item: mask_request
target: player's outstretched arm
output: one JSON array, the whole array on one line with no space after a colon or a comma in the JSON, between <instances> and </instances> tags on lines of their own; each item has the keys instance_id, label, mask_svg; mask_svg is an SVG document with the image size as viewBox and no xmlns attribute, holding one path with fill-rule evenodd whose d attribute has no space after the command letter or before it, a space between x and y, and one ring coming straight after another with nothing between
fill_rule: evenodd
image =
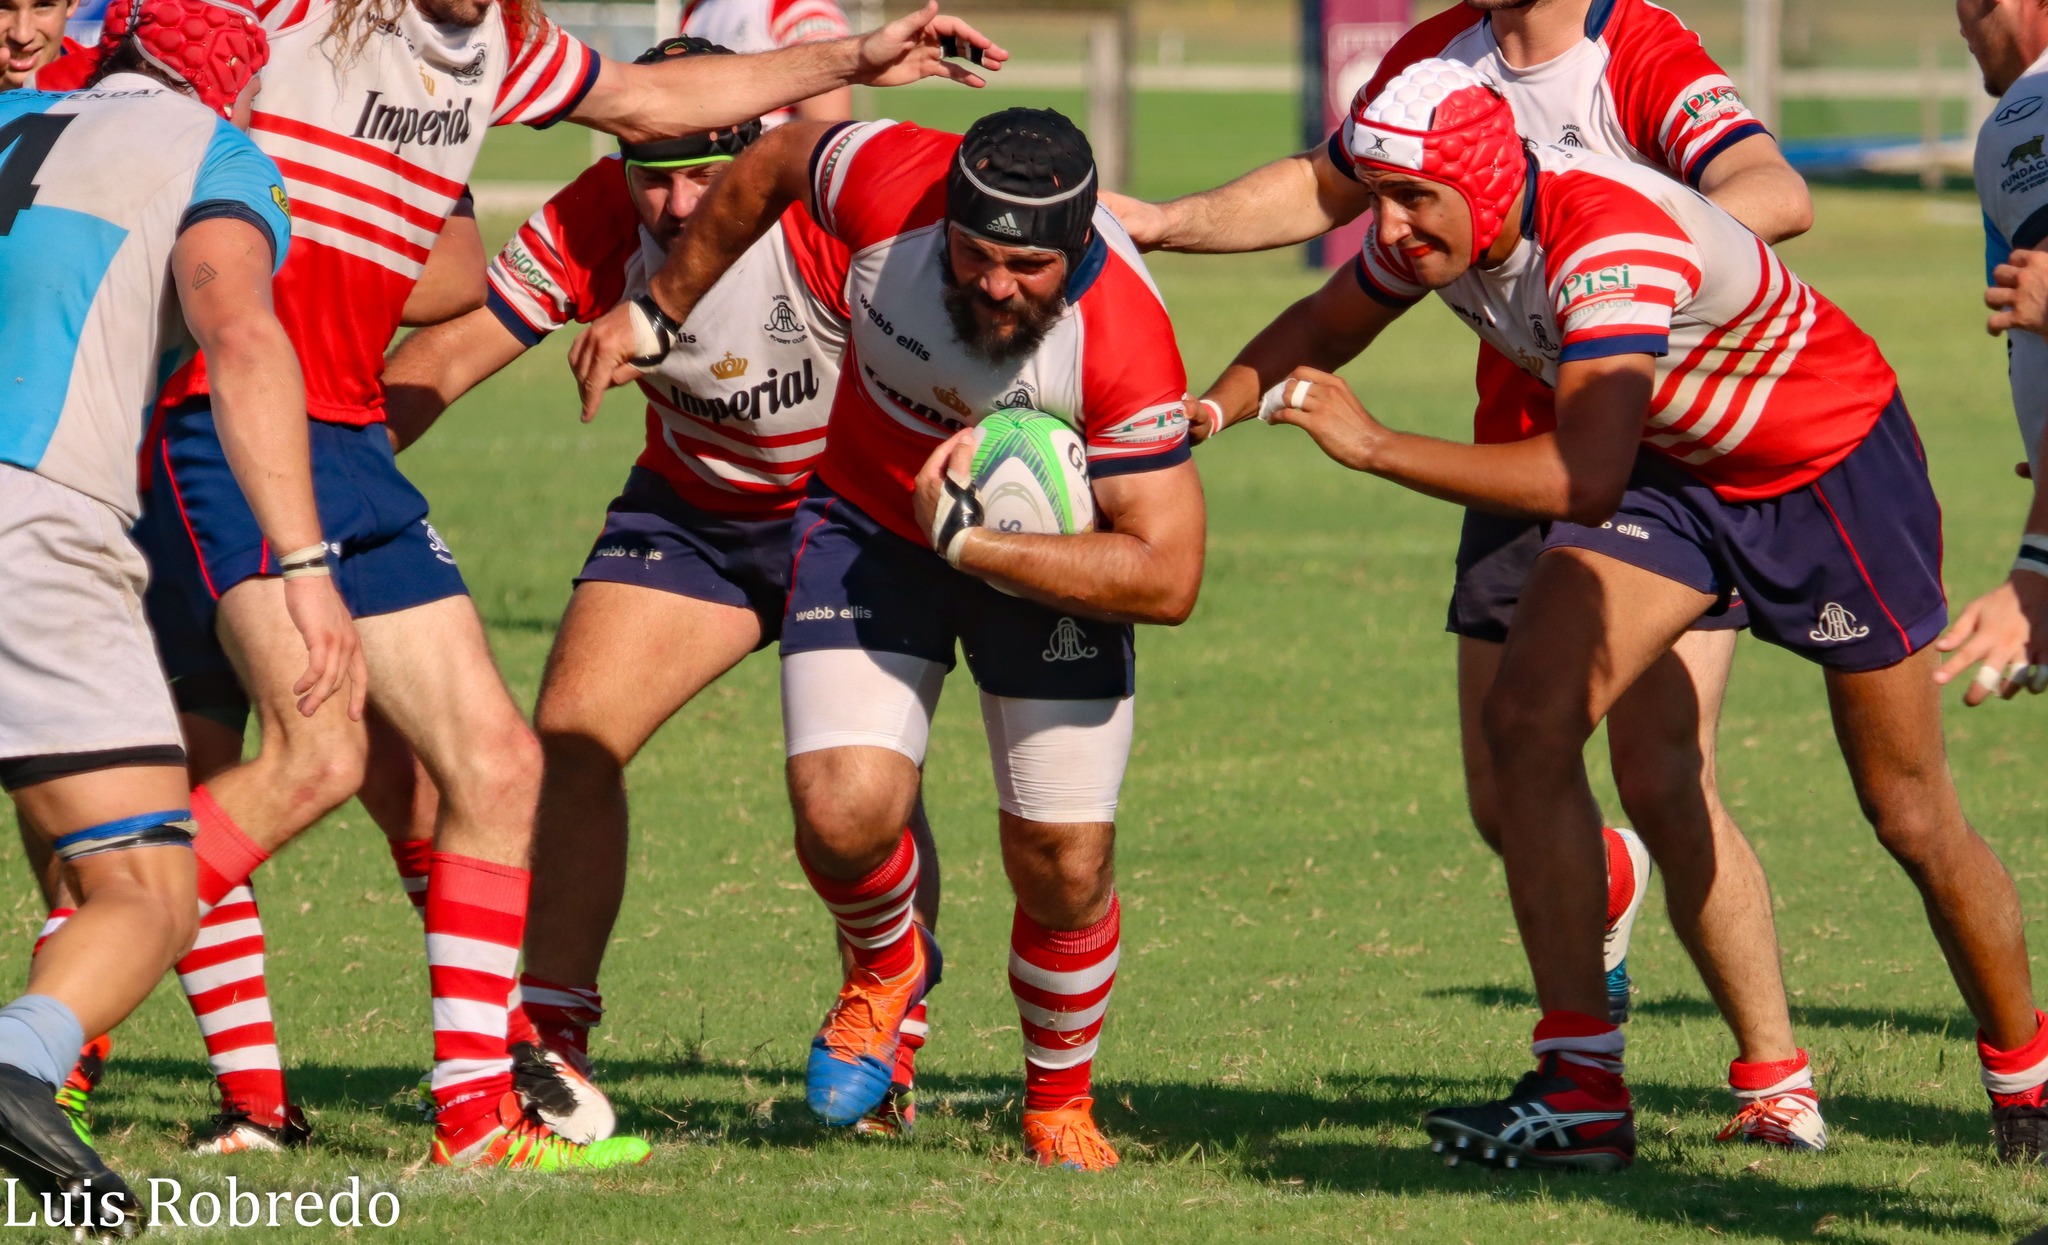
<instances>
[{"instance_id":1,"label":"player's outstretched arm","mask_svg":"<svg viewBox=\"0 0 2048 1245\"><path fill-rule=\"evenodd\" d=\"M1110 621L1174 626L1186 621L1196 602L1203 569L1206 515L1201 485L1192 461L1169 467L1099 479L1092 486L1101 530L1069 536L1000 532L977 526L947 555L956 567L1019 595L1074 615ZM948 473L956 483L970 478L974 446L969 428L943 442L928 459L917 479L913 509L921 529L933 531Z\"/></svg>"},{"instance_id":2,"label":"player's outstretched arm","mask_svg":"<svg viewBox=\"0 0 2048 1245\"><path fill-rule=\"evenodd\" d=\"M483 306L487 296L486 267L488 260L470 197L466 192L444 223L431 250L422 275L406 298L401 314L401 325L412 327L440 324Z\"/></svg>"},{"instance_id":3,"label":"player's outstretched arm","mask_svg":"<svg viewBox=\"0 0 2048 1245\"><path fill-rule=\"evenodd\" d=\"M1287 246L1314 238L1357 217L1371 206L1371 198L1360 185L1332 164L1324 147L1265 164L1220 187L1156 204L1105 191L1100 197L1141 249L1200 253L1238 253Z\"/></svg>"},{"instance_id":4,"label":"player's outstretched arm","mask_svg":"<svg viewBox=\"0 0 2048 1245\"><path fill-rule=\"evenodd\" d=\"M1558 431L1511 444L1471 445L1391 430L1367 413L1342 379L1312 368L1297 368L1272 406L1270 422L1300 425L1335 462L1450 502L1512 517L1596 525L1611 517L1623 496L1638 449L1654 376L1653 360L1647 355L1622 355L1561 365L1557 393Z\"/></svg>"},{"instance_id":5,"label":"player's outstretched arm","mask_svg":"<svg viewBox=\"0 0 2048 1245\"><path fill-rule=\"evenodd\" d=\"M367 674L353 622L326 569L324 540L313 493L302 374L293 348L272 309L272 244L260 230L239 218L219 217L200 221L183 231L172 252L171 273L187 324L206 356L216 427L231 468L266 540L286 566L284 587L288 611L308 650L308 668L294 686L300 712L309 717L337 691L348 688L350 717L361 719L367 690ZM292 566L292 555L304 553L311 565Z\"/></svg>"},{"instance_id":6,"label":"player's outstretched arm","mask_svg":"<svg viewBox=\"0 0 2048 1245\"><path fill-rule=\"evenodd\" d=\"M2048 488L2038 478L2018 557L2006 581L1966 606L1936 643L1937 650L1950 655L1934 675L1937 683L1948 684L1974 665L1979 670L1964 694L1964 704L1974 707L1996 694L2008 699L2024 688L2037 693L2048 689Z\"/></svg>"},{"instance_id":7,"label":"player's outstretched arm","mask_svg":"<svg viewBox=\"0 0 2048 1245\"><path fill-rule=\"evenodd\" d=\"M1332 274L1318 291L1290 306L1249 342L1191 409L1191 434L1197 443L1259 412L1261 394L1302 364L1326 372L1340 368L1362 353L1406 308L1377 300L1366 293L1353 264Z\"/></svg>"},{"instance_id":8,"label":"player's outstretched arm","mask_svg":"<svg viewBox=\"0 0 2048 1245\"><path fill-rule=\"evenodd\" d=\"M940 14L937 0L929 0L922 9L864 35L808 44L752 55L671 58L648 66L605 60L596 82L568 119L638 142L735 125L814 96L852 85L888 87L940 76L976 88L986 84L978 72L945 56L947 50L979 49L980 68L998 70L1009 54L960 18Z\"/></svg>"},{"instance_id":9,"label":"player's outstretched arm","mask_svg":"<svg viewBox=\"0 0 2048 1245\"><path fill-rule=\"evenodd\" d=\"M418 441L451 404L518 357L527 349L489 308L478 308L450 321L424 328L408 336L386 362L382 380L385 393L387 427L395 450L402 451Z\"/></svg>"},{"instance_id":10,"label":"player's outstretched arm","mask_svg":"<svg viewBox=\"0 0 2048 1245\"><path fill-rule=\"evenodd\" d=\"M1813 226L1812 202L1806 183L1785 159L1775 139L1767 134L1754 134L1729 146L1706 165L1699 179L1699 191L1770 245L1802 235Z\"/></svg>"},{"instance_id":11,"label":"player's outstretched arm","mask_svg":"<svg viewBox=\"0 0 2048 1245\"><path fill-rule=\"evenodd\" d=\"M830 126L824 123L793 122L769 132L746 149L698 204L679 243L671 247L646 296L623 303L593 322L571 347L569 359L581 390L584 421L593 419L606 391L641 374L635 359L655 361L666 354L679 327L719 278L773 225L793 202L812 207L808 159ZM677 57L673 63L731 61L739 57Z\"/></svg>"},{"instance_id":12,"label":"player's outstretched arm","mask_svg":"<svg viewBox=\"0 0 2048 1245\"><path fill-rule=\"evenodd\" d=\"M1987 331L1994 336L2015 328L2048 336L2048 250L2013 249L2005 262L1993 269L1993 284L1985 291L1984 302L1993 311L1987 322Z\"/></svg>"}]
</instances>

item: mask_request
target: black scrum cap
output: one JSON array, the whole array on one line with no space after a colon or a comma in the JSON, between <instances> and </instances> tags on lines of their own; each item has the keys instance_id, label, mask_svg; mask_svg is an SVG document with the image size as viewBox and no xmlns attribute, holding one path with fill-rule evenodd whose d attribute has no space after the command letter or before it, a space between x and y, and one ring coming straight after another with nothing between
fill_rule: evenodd
<instances>
[{"instance_id":1,"label":"black scrum cap","mask_svg":"<svg viewBox=\"0 0 2048 1245\"><path fill-rule=\"evenodd\" d=\"M620 152L627 163L659 168L677 168L731 160L762 133L762 124L758 118L733 128L636 143L620 141ZM635 58L634 64L655 64L672 57L712 54L732 54L731 49L694 36L667 39Z\"/></svg>"},{"instance_id":2,"label":"black scrum cap","mask_svg":"<svg viewBox=\"0 0 2048 1245\"><path fill-rule=\"evenodd\" d=\"M1044 109L1012 108L979 119L966 131L947 177L947 219L954 225L996 243L1061 251L1066 257L1070 274L1077 269L1089 243L1097 192L1095 164L1087 138L1073 122L1058 112Z\"/></svg>"}]
</instances>

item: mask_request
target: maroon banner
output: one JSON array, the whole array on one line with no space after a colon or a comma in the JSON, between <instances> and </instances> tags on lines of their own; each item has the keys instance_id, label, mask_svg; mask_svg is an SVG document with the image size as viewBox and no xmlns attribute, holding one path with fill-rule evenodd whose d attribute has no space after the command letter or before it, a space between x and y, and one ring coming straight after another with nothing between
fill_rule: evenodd
<instances>
[{"instance_id":1,"label":"maroon banner","mask_svg":"<svg viewBox=\"0 0 2048 1245\"><path fill-rule=\"evenodd\" d=\"M1382 58L1413 20L1413 0L1303 0L1304 78L1303 120L1305 145L1320 145L1335 130L1349 110L1355 92L1369 80ZM1330 268L1349 261L1357 252L1370 220L1360 219L1311 244L1311 262Z\"/></svg>"}]
</instances>

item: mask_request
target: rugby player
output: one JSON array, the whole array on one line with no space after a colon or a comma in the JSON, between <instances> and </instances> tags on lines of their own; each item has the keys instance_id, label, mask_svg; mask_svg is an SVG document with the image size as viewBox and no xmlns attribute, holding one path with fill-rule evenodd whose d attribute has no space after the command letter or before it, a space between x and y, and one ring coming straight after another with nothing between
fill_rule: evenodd
<instances>
[{"instance_id":1,"label":"rugby player","mask_svg":"<svg viewBox=\"0 0 2048 1245\"><path fill-rule=\"evenodd\" d=\"M2002 1159L2038 1159L2048 1067L2048 1027L2034 1008L2016 891L1996 857L1965 820L1945 763L1933 640L1944 624L1938 508L1894 374L1872 341L1731 216L1677 181L1613 157L1555 145L1524 148L1509 102L1470 66L1428 59L1407 68L1346 123L1343 148L1373 194L1378 225L1361 261L1259 334L1210 393L1228 419L1254 409L1305 428L1334 460L1452 502L1550 521L1482 717L1504 790L1501 854L1543 1016L1534 1035L1538 1066L1503 1101L1432 1111L1426 1125L1439 1148L1484 1162L1616 1170L1633 1160L1635 1139L1620 1030L1602 1017L1599 817L1586 778L1582 746L1617 698L1706 612L1742 595L1757 635L1823 666L1837 737L1865 816L1916 885L1963 998L1979 1022L1978 1048ZM1501 351L1528 360L1555 394L1556 428L1508 445L1459 445L1382 427L1328 369L1341 365L1431 289Z\"/></svg>"},{"instance_id":2,"label":"rugby player","mask_svg":"<svg viewBox=\"0 0 2048 1245\"><path fill-rule=\"evenodd\" d=\"M37 86L36 72L61 56L82 48L64 34L66 23L76 10L78 0L0 0L0 39L4 39L5 64L0 66L0 91Z\"/></svg>"},{"instance_id":3,"label":"rugby player","mask_svg":"<svg viewBox=\"0 0 2048 1245\"><path fill-rule=\"evenodd\" d=\"M2042 485L2041 438L2048 419L2048 306L2048 256L2039 249L2048 243L2048 158L2037 149L2048 128L2048 10L2032 0L1958 0L1957 11L1964 38L1982 73L1985 89L1999 101L1977 135L1974 164L1976 186L1985 217L1988 330L2007 334L2010 391L2025 456L2020 472L2033 480L2033 495L2016 558L2005 582L1966 606L1937 646L1951 655L1935 677L1945 683L1978 667L1963 703L1974 706L1996 694L2009 698L2025 686L2036 693L2048 686L2048 490Z\"/></svg>"},{"instance_id":4,"label":"rugby player","mask_svg":"<svg viewBox=\"0 0 2048 1245\"><path fill-rule=\"evenodd\" d=\"M1746 610L1734 603L1705 617L1618 700L1608 737L1613 772L1624 809L1639 832L1604 827L1608 864L1606 956L1610 1018L1625 1019L1629 1008L1628 942L1653 857L1666 874L1666 897L1672 923L1736 1039L1728 1080L1739 1110L1721 1137L1806 1149L1824 1147L1825 1135L1806 1054L1795 1043L1782 982L1768 884L1756 855L1719 796L1714 764L1720 708ZM1672 13L1645 0L1467 0L1415 26L1395 44L1357 98L1367 101L1408 65L1431 56L1476 65L1513 101L1526 138L1611 154L1691 184L1770 243L1797 235L1812 223L1807 189L1698 40ZM1343 153L1341 131L1320 148L1268 164L1220 188L1157 205L1110 197L1140 246L1199 252L1230 252L1293 244L1349 221L1371 205ZM1480 719L1523 584L1543 543L1542 523L1468 508L1464 517L1446 629L1456 634L1461 735L1469 804L1482 838L1498 849L1500 789ZM1475 443L1518 441L1555 426L1551 395L1526 366L1481 339L1476 379ZM1190 410L1197 440L1217 430L1204 403Z\"/></svg>"},{"instance_id":5,"label":"rugby player","mask_svg":"<svg viewBox=\"0 0 2048 1245\"><path fill-rule=\"evenodd\" d=\"M302 246L278 278L280 316L307 366L314 463L339 584L360 624L369 665L382 671L377 708L432 777L438 803L424 914L435 1022L436 1163L540 1169L640 1161L648 1148L634 1138L609 1147L577 1118L533 1113L514 1088L512 1048L531 1036L511 998L527 903L531 826L539 785L539 745L502 684L450 550L429 524L425 500L396 470L382 422L381 361L433 239L462 189L488 125L576 120L636 141L741 122L763 110L854 81L890 86L936 75L979 86L981 76L941 55L964 43L998 66L1006 54L934 5L864 37L741 57L646 65L606 63L531 7L456 0L264 0L259 9L274 37L276 60L256 101L253 135L280 164L300 212ZM203 362L172 381L146 530L160 588L176 593L198 633L219 629L264 729L258 756L194 790L203 904L220 904L275 850L359 788L368 747L363 728L332 713L292 717L278 645L284 613L260 574L271 561L239 494L222 473ZM263 1124L281 1126L283 1104L271 1105Z\"/></svg>"},{"instance_id":6,"label":"rugby player","mask_svg":"<svg viewBox=\"0 0 2048 1245\"><path fill-rule=\"evenodd\" d=\"M788 587L790 521L820 453L846 335L845 247L792 206L695 311L667 357L639 380L646 397L646 444L582 570L546 668L534 718L546 761L535 831L536 874L521 991L524 1006L547 1046L589 1075L588 1031L605 1013L597 977L626 885L628 822L623 770L657 729L705 686L779 635ZM385 367L388 425L401 447L417 439L447 407L549 334L568 323L587 323L627 298L642 296L652 270L681 234L702 197L763 126L748 125L650 143L624 143L618 156L601 159L532 216L491 265L489 307L408 337ZM926 1025L921 1002L908 1018L888 1097L862 1125L872 1132L900 1132L914 1119L914 1055ZM642 58L727 52L701 38L667 40ZM930 930L935 916L937 870L924 870L917 918ZM935 865L921 807L911 818L923 860Z\"/></svg>"},{"instance_id":7,"label":"rugby player","mask_svg":"<svg viewBox=\"0 0 2048 1245\"><path fill-rule=\"evenodd\" d=\"M845 37L851 30L838 0L691 0L683 9L681 33L744 53L759 52ZM769 129L793 119L831 122L852 117L851 89L843 87L766 113L760 120Z\"/></svg>"},{"instance_id":8,"label":"rugby player","mask_svg":"<svg viewBox=\"0 0 2048 1245\"><path fill-rule=\"evenodd\" d=\"M193 937L197 914L187 778L174 707L141 612L144 562L126 530L139 505L133 453L159 366L198 345L214 355L224 449L277 558L266 574L285 598L299 648L298 711L361 716L367 684L357 635L330 576L309 470L300 369L271 305L271 274L284 261L291 228L280 173L228 119L247 120L252 81L267 59L266 35L252 12L217 0L132 0L109 11L100 61L87 90L67 96L21 91L0 98L8 171L25 188L0 226L0 266L13 292L3 349L16 384L0 427L2 601L14 615L0 627L0 783L62 861L79 908L34 960L27 993L0 1010L0 1163L37 1193L89 1192L81 1233L130 1236L144 1216L132 1194L70 1125L53 1096L88 1034L104 1033L141 1002Z\"/></svg>"},{"instance_id":9,"label":"rugby player","mask_svg":"<svg viewBox=\"0 0 2048 1245\"><path fill-rule=\"evenodd\" d=\"M1202 571L1204 506L1186 437L1185 378L1169 319L1136 251L1096 197L1095 166L1085 136L1058 113L1016 108L979 119L963 137L899 123L791 123L762 137L719 181L643 296L599 318L571 348L587 411L653 359L645 340L670 341L723 274L795 203L853 252L846 290L852 324L825 451L793 526L795 563L781 649L788 772L800 864L841 927L854 961L809 1055L807 1101L828 1125L854 1124L885 1096L904 1018L936 967L909 905L921 862L907 829L934 709L958 642L979 687L997 785L1003 861L1016 895L1009 970L1025 1040L1025 1143L1040 1164L1100 1171L1118 1160L1093 1118L1089 1076L1117 964L1120 920L1111 867L1116 800L1132 739L1133 623L1179 624L1192 611ZM987 531L945 479L959 476L973 425L1000 407L1048 410L1082 434L1102 529L1061 537Z\"/></svg>"}]
</instances>

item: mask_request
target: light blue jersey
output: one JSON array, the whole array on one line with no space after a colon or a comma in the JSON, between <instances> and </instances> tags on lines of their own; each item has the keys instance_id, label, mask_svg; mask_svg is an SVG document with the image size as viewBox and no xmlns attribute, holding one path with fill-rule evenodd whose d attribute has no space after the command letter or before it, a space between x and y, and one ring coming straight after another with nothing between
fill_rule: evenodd
<instances>
[{"instance_id":1,"label":"light blue jersey","mask_svg":"<svg viewBox=\"0 0 2048 1245\"><path fill-rule=\"evenodd\" d=\"M91 89L69 94L0 92L0 353L0 461L23 467L110 505L132 520L137 511L136 455L151 404L163 380L193 349L168 273L172 248L184 228L223 216L246 221L269 238L277 267L282 265L289 239L289 215L279 170L245 136L191 98L140 75L116 74Z\"/></svg>"},{"instance_id":2,"label":"light blue jersey","mask_svg":"<svg viewBox=\"0 0 2048 1245\"><path fill-rule=\"evenodd\" d=\"M1991 269L2004 262L2014 248L2040 249L2048 245L2048 106L2048 56L2044 56L2013 84L1980 129L1975 148L1974 177L1984 215L1986 238L1986 285L1992 284ZM2030 332L2006 333L2011 396L2026 455L2038 471L2043 430L2048 424L2048 342Z\"/></svg>"}]
</instances>

